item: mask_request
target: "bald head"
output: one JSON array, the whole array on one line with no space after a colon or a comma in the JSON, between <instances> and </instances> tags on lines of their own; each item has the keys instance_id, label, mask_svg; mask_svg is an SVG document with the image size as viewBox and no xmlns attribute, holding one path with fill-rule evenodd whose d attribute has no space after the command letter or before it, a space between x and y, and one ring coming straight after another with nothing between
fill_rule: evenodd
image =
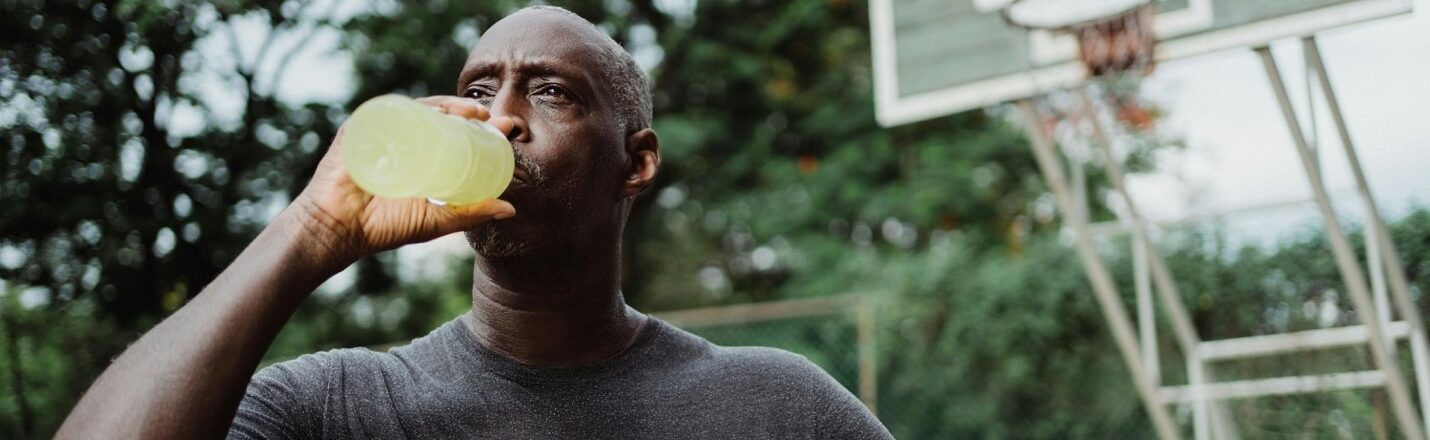
<instances>
[{"instance_id":1,"label":"bald head","mask_svg":"<svg viewBox=\"0 0 1430 440\"><path fill-rule=\"evenodd\" d=\"M590 50L589 54L597 66L599 79L607 86L617 113L619 123L627 133L650 127L652 118L652 104L648 77L628 52L608 35L589 21L570 11L560 7L543 5L526 7L500 20L489 29L488 34L494 30L507 31L502 27L518 22L520 27L535 23L542 23L541 29L520 29L522 33L536 33L533 37L550 38L552 32L569 33L582 40Z\"/></svg>"},{"instance_id":2,"label":"bald head","mask_svg":"<svg viewBox=\"0 0 1430 440\"><path fill-rule=\"evenodd\" d=\"M647 79L630 54L597 27L568 11L547 7L521 9L489 27L471 51L458 77L459 94L487 107L511 143L517 166L512 187L501 197L525 214L520 218L485 224L467 233L480 255L493 259L520 258L565 258L585 252L602 254L602 258L617 254L627 209L635 197L653 185L659 166L659 141L651 125L651 100Z\"/></svg>"}]
</instances>

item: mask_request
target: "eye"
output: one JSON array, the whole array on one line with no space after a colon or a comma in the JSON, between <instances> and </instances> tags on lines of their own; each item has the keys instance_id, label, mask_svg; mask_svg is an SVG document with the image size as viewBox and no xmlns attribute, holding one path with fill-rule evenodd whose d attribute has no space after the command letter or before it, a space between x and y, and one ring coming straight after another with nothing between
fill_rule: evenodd
<instances>
[{"instance_id":1,"label":"eye","mask_svg":"<svg viewBox=\"0 0 1430 440\"><path fill-rule=\"evenodd\" d=\"M568 102L572 100L572 95L568 93L565 89L558 85L548 84L539 87L533 95L558 102Z\"/></svg>"},{"instance_id":2,"label":"eye","mask_svg":"<svg viewBox=\"0 0 1430 440\"><path fill-rule=\"evenodd\" d=\"M465 91L464 96L484 101L493 98L494 94L487 90L479 87L470 87Z\"/></svg>"}]
</instances>

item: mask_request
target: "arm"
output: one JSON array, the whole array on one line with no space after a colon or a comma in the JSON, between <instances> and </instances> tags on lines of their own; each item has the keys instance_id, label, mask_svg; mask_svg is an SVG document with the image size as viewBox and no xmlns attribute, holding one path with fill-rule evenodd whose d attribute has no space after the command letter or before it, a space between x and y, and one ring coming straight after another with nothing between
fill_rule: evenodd
<instances>
[{"instance_id":1,"label":"arm","mask_svg":"<svg viewBox=\"0 0 1430 440\"><path fill-rule=\"evenodd\" d=\"M307 186L210 285L183 307L149 331L113 362L85 394L58 431L57 438L220 438L228 428L250 378L261 357L300 302L323 281L364 255L470 228L483 222L515 215L510 203L495 201L460 207L438 207L421 200L378 199L364 193L351 181L340 159L342 129ZM466 98L444 97L423 100L447 112L485 121L487 111Z\"/></svg>"}]
</instances>

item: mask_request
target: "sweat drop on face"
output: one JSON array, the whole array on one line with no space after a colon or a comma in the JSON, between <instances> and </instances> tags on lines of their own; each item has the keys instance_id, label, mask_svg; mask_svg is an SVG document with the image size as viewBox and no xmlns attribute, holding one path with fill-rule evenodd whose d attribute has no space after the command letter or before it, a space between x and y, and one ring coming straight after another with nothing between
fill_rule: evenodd
<instances>
[{"instance_id":1,"label":"sweat drop on face","mask_svg":"<svg viewBox=\"0 0 1430 440\"><path fill-rule=\"evenodd\" d=\"M489 124L442 113L437 109L399 95L383 95L364 102L348 118L342 136L342 158L351 177L360 188L376 196L391 198L423 197L448 204L468 204L495 198L505 191L513 175L514 159L512 147L500 131Z\"/></svg>"}]
</instances>

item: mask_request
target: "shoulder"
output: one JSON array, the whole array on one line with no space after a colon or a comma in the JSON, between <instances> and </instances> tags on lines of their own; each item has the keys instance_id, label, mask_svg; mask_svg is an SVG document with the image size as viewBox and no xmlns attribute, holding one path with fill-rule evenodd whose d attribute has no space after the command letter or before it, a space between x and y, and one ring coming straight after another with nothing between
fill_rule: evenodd
<instances>
[{"instance_id":1,"label":"shoulder","mask_svg":"<svg viewBox=\"0 0 1430 440\"><path fill-rule=\"evenodd\" d=\"M766 347L723 347L713 345L707 359L721 395L747 399L746 403L758 408L783 438L832 438L873 439L891 438L887 430L857 397L822 369L804 356L784 350Z\"/></svg>"},{"instance_id":2,"label":"shoulder","mask_svg":"<svg viewBox=\"0 0 1430 440\"><path fill-rule=\"evenodd\" d=\"M314 386L345 372L379 367L395 359L392 354L375 352L365 348L344 348L302 355L294 359L273 364L259 370L253 377L253 382L281 382L296 386Z\"/></svg>"},{"instance_id":3,"label":"shoulder","mask_svg":"<svg viewBox=\"0 0 1430 440\"><path fill-rule=\"evenodd\" d=\"M374 351L365 347L335 349L303 355L293 359L273 364L258 371L252 380L261 381L279 380L311 387L332 382L384 373L393 376L407 376L417 372L419 367L444 361L441 357L450 355L454 324L449 322L427 334L412 340L404 345L395 346L385 351ZM337 383L345 387L362 386L364 383L348 384Z\"/></svg>"},{"instance_id":4,"label":"shoulder","mask_svg":"<svg viewBox=\"0 0 1430 440\"><path fill-rule=\"evenodd\" d=\"M251 378L230 430L230 438L316 438L329 429L341 429L349 413L378 414L391 409L390 401L396 395L411 391L410 385L429 375L419 367L434 363L434 356L442 355L451 324L428 335L386 352L378 352L363 348L344 348L308 354L261 368Z\"/></svg>"},{"instance_id":5,"label":"shoulder","mask_svg":"<svg viewBox=\"0 0 1430 440\"><path fill-rule=\"evenodd\" d=\"M730 347L716 346L712 353L712 358L726 371L739 373L746 378L770 385L781 385L802 388L818 388L830 385L839 386L825 371L802 355L780 349L768 347Z\"/></svg>"},{"instance_id":6,"label":"shoulder","mask_svg":"<svg viewBox=\"0 0 1430 440\"><path fill-rule=\"evenodd\" d=\"M718 374L726 390L740 390L742 394L755 397L761 404L769 406L767 411L772 414L782 414L794 420L814 420L837 414L841 417L875 420L858 398L823 369L802 355L780 349L765 347L718 347L713 357L718 366Z\"/></svg>"},{"instance_id":7,"label":"shoulder","mask_svg":"<svg viewBox=\"0 0 1430 440\"><path fill-rule=\"evenodd\" d=\"M339 349L303 355L297 358L264 367L254 374L247 389L243 406L253 405L249 409L267 409L301 413L310 408L321 408L327 398L336 391L372 382L353 377L379 371L392 355L360 349Z\"/></svg>"},{"instance_id":8,"label":"shoulder","mask_svg":"<svg viewBox=\"0 0 1430 440\"><path fill-rule=\"evenodd\" d=\"M804 356L780 349L761 347L722 347L720 351L731 371L739 372L751 386L771 399L769 413L786 416L784 433L791 438L802 438L809 434L810 438L877 439L892 438L886 429L859 399L822 369Z\"/></svg>"},{"instance_id":9,"label":"shoulder","mask_svg":"<svg viewBox=\"0 0 1430 440\"><path fill-rule=\"evenodd\" d=\"M270 365L259 370L251 379L230 428L229 438L307 438L320 437L322 419L332 390L342 385L345 365L370 363L372 358L379 354L363 349L341 349L305 355L295 359Z\"/></svg>"},{"instance_id":10,"label":"shoulder","mask_svg":"<svg viewBox=\"0 0 1430 440\"><path fill-rule=\"evenodd\" d=\"M758 382L762 385L770 382L791 384L824 385L819 379L833 380L820 368L801 355L777 348L752 346L736 347L720 346L669 323L658 320L654 327L659 334L656 341L658 355L666 365L678 365L686 369L692 369L707 377L732 378L744 383Z\"/></svg>"}]
</instances>

